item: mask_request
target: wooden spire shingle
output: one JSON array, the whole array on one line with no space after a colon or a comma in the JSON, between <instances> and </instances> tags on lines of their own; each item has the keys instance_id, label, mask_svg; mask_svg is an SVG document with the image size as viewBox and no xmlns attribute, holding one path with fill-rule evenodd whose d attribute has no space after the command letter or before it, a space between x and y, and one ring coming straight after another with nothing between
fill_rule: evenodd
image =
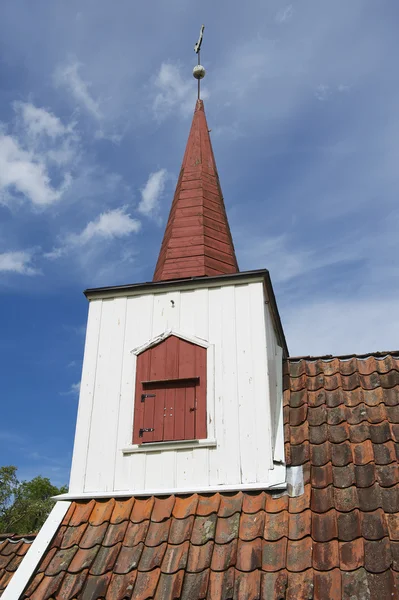
<instances>
[{"instance_id":1,"label":"wooden spire shingle","mask_svg":"<svg viewBox=\"0 0 399 600\"><path fill-rule=\"evenodd\" d=\"M197 100L191 128L175 193L153 279L153 281L161 281L198 276L209 276L239 272L225 208L202 100Z\"/></svg>"}]
</instances>

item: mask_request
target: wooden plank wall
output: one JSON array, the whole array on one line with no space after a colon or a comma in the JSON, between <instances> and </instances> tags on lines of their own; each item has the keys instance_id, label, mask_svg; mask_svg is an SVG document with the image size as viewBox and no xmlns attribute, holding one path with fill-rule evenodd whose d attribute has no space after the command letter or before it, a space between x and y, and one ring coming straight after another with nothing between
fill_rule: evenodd
<instances>
[{"instance_id":1,"label":"wooden plank wall","mask_svg":"<svg viewBox=\"0 0 399 600\"><path fill-rule=\"evenodd\" d=\"M92 301L90 306L80 401L71 480L71 493L155 489L187 489L191 487L266 483L271 479L273 434L272 419L276 409L276 398L270 402L269 393L275 394L276 382L267 372L275 371L275 335L264 306L265 301L262 282L236 285L229 284L216 288L179 291ZM135 379L135 357L131 351L169 329L208 341L211 345L208 351L208 393L208 437L217 439L217 448L179 449L153 453L122 454L122 449L130 445L132 437Z\"/></svg>"}]
</instances>

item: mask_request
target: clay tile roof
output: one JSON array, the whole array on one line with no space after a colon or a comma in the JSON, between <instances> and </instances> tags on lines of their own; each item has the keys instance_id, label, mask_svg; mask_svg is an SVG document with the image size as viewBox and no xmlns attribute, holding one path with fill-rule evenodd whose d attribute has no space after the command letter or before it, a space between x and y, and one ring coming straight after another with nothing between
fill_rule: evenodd
<instances>
[{"instance_id":1,"label":"clay tile roof","mask_svg":"<svg viewBox=\"0 0 399 600\"><path fill-rule=\"evenodd\" d=\"M284 400L286 456L289 464L303 467L304 493L299 497L276 496L266 491L189 495L73 503L23 596L26 600L103 598L116 600L139 599L282 600L348 600L364 598L375 600L399 598L399 353L387 355L290 359L286 362ZM0 557L6 583L12 559L0 541Z\"/></svg>"},{"instance_id":2,"label":"clay tile roof","mask_svg":"<svg viewBox=\"0 0 399 600\"><path fill-rule=\"evenodd\" d=\"M24 536L10 533L3 534L0 534L0 597L29 549L37 534L32 534Z\"/></svg>"}]
</instances>

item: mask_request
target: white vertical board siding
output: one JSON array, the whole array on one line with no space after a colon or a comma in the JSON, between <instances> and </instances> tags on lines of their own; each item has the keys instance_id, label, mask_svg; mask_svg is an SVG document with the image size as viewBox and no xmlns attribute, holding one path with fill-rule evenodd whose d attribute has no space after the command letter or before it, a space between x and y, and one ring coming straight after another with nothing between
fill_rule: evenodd
<instances>
[{"instance_id":1,"label":"white vertical board siding","mask_svg":"<svg viewBox=\"0 0 399 600\"><path fill-rule=\"evenodd\" d=\"M267 343L267 363L269 387L272 430L272 450L275 450L278 431L281 438L282 432L282 425L280 421L280 415L282 408L282 349L278 344L277 337L273 325L272 318L270 312L270 306L267 302L265 306L265 316Z\"/></svg>"},{"instance_id":2,"label":"white vertical board siding","mask_svg":"<svg viewBox=\"0 0 399 600\"><path fill-rule=\"evenodd\" d=\"M265 481L268 477L268 469L273 467L272 454L270 403L268 383L267 358L267 336L266 332L267 326L264 319L264 303L265 301L263 287L256 284L250 284L249 288L251 323L251 337L253 352L253 375L256 403L256 451L253 456L257 469L257 481Z\"/></svg>"},{"instance_id":3,"label":"white vertical board siding","mask_svg":"<svg viewBox=\"0 0 399 600\"><path fill-rule=\"evenodd\" d=\"M272 466L272 427L270 406L267 355L271 341L267 335L265 319L263 286L261 281L247 284L223 284L219 287L148 294L91 302L82 384L86 381L91 394L85 393L77 424L76 447L71 479L74 493L93 492L203 488L220 485L267 484L272 478L269 470ZM121 451L132 444L136 357L132 351L159 335L171 329L185 335L208 341L208 438L217 440L217 447L184 448L125 454Z\"/></svg>"},{"instance_id":4,"label":"white vertical board siding","mask_svg":"<svg viewBox=\"0 0 399 600\"><path fill-rule=\"evenodd\" d=\"M115 460L114 489L118 491L126 489L137 489L144 484L146 468L146 454L136 455L134 462L125 459L119 448L129 446L132 441L135 382L136 357L131 352L132 348L145 344L152 336L154 296L145 296L131 297L127 299L126 316L126 327L124 343L120 405L118 417L118 446Z\"/></svg>"},{"instance_id":5,"label":"white vertical board siding","mask_svg":"<svg viewBox=\"0 0 399 600\"><path fill-rule=\"evenodd\" d=\"M127 299L123 297L110 300L103 301L102 314L102 323L98 347L97 370L95 389L95 399L90 427L90 435L85 486L86 491L95 491L100 488L105 491L112 491L114 482L114 469L115 455L118 445L117 437L118 427L118 420L125 331L126 305Z\"/></svg>"},{"instance_id":6,"label":"white vertical board siding","mask_svg":"<svg viewBox=\"0 0 399 600\"><path fill-rule=\"evenodd\" d=\"M88 316L81 383L80 387L79 402L73 454L69 487L70 493L80 493L84 488L85 476L87 464L87 455L89 444L89 437L92 412L94 397L94 392L97 364L98 344L100 332L102 307L102 300L95 300L90 303Z\"/></svg>"}]
</instances>

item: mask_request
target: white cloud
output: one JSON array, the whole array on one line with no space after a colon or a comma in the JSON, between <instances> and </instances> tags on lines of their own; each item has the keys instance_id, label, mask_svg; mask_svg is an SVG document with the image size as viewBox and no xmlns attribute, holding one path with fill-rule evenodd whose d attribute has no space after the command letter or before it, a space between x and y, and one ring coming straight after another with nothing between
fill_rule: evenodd
<instances>
[{"instance_id":1,"label":"white cloud","mask_svg":"<svg viewBox=\"0 0 399 600\"><path fill-rule=\"evenodd\" d=\"M52 186L45 164L36 156L32 153L25 150L20 146L18 141L11 136L5 135L0 135L0 192L15 191L30 199L32 203L39 206L43 206L51 204L59 199L62 194L62 187L58 190Z\"/></svg>"},{"instance_id":2,"label":"white cloud","mask_svg":"<svg viewBox=\"0 0 399 600\"><path fill-rule=\"evenodd\" d=\"M65 396L69 396L67 395L74 396L78 396L80 391L81 383L80 381L71 385L68 391L62 392L60 392L60 395Z\"/></svg>"},{"instance_id":3,"label":"white cloud","mask_svg":"<svg viewBox=\"0 0 399 600\"><path fill-rule=\"evenodd\" d=\"M277 14L275 20L279 23L283 23L289 20L293 15L293 5L291 4L280 10Z\"/></svg>"},{"instance_id":4,"label":"white cloud","mask_svg":"<svg viewBox=\"0 0 399 600\"><path fill-rule=\"evenodd\" d=\"M63 67L58 68L55 73L55 78L56 84L67 88L78 104L84 107L86 111L90 113L94 117L99 120L103 117L102 113L100 109L99 102L94 99L90 92L90 82L86 82L79 73L79 70L82 65L78 61L74 61Z\"/></svg>"},{"instance_id":5,"label":"white cloud","mask_svg":"<svg viewBox=\"0 0 399 600\"><path fill-rule=\"evenodd\" d=\"M140 221L131 217L126 211L126 207L123 207L102 213L95 219L89 222L83 230L78 234L73 233L68 235L61 246L46 254L45 258L56 259L66 254L72 249L81 247L87 245L95 240L111 240L115 238L122 238L139 231L141 227Z\"/></svg>"},{"instance_id":6,"label":"white cloud","mask_svg":"<svg viewBox=\"0 0 399 600\"><path fill-rule=\"evenodd\" d=\"M32 103L14 103L14 110L16 114L15 130L10 135L4 126L0 129L0 199L5 204L10 204L19 199L21 195L37 207L45 207L58 201L69 186L71 181L70 169L64 170L77 157L77 149L78 137L74 130L72 125L64 126L60 120L50 112L42 108L35 107ZM55 173L57 181L62 181L55 186L50 175L50 170L53 166L57 169Z\"/></svg>"},{"instance_id":7,"label":"white cloud","mask_svg":"<svg viewBox=\"0 0 399 600\"><path fill-rule=\"evenodd\" d=\"M166 169L161 169L156 172L150 174L148 179L141 191L141 200L138 207L138 211L145 216L156 218L158 214L160 206L160 199L164 191L166 181L168 173Z\"/></svg>"},{"instance_id":8,"label":"white cloud","mask_svg":"<svg viewBox=\"0 0 399 600\"><path fill-rule=\"evenodd\" d=\"M0 253L0 272L7 272L20 274L27 275L35 275L40 272L31 265L32 259L32 254L27 251L15 251L13 252Z\"/></svg>"},{"instance_id":9,"label":"white cloud","mask_svg":"<svg viewBox=\"0 0 399 600\"><path fill-rule=\"evenodd\" d=\"M183 78L181 71L181 66L168 62L162 64L154 81L155 95L153 103L153 109L155 117L160 121L177 109L183 117L187 117L193 112L195 104L197 89L195 81L186 73ZM201 98L206 99L209 95L206 89L202 89Z\"/></svg>"},{"instance_id":10,"label":"white cloud","mask_svg":"<svg viewBox=\"0 0 399 600\"><path fill-rule=\"evenodd\" d=\"M45 109L37 107L31 103L15 102L14 107L15 111L20 113L28 133L33 136L38 136L45 134L52 138L64 135L73 131L73 125L64 126L60 119L50 112Z\"/></svg>"}]
</instances>

